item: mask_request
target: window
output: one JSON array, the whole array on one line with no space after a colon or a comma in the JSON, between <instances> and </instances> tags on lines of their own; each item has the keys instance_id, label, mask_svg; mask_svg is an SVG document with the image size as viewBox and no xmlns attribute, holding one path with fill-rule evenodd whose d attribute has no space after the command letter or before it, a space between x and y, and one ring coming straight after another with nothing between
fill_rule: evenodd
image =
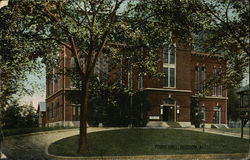
<instances>
[{"instance_id":1,"label":"window","mask_svg":"<svg viewBox=\"0 0 250 160\"><path fill-rule=\"evenodd\" d=\"M170 70L170 87L174 87L175 85L175 68L169 68Z\"/></svg>"},{"instance_id":2,"label":"window","mask_svg":"<svg viewBox=\"0 0 250 160\"><path fill-rule=\"evenodd\" d=\"M138 89L143 89L143 74L141 72L138 76Z\"/></svg>"},{"instance_id":3,"label":"window","mask_svg":"<svg viewBox=\"0 0 250 160\"><path fill-rule=\"evenodd\" d=\"M217 95L222 96L223 88L221 84L220 83L219 87L218 91L219 89L219 94Z\"/></svg>"},{"instance_id":4,"label":"window","mask_svg":"<svg viewBox=\"0 0 250 160\"><path fill-rule=\"evenodd\" d=\"M79 121L80 119L80 105L74 104L72 104L72 114L73 118L72 116L73 120L74 121Z\"/></svg>"},{"instance_id":5,"label":"window","mask_svg":"<svg viewBox=\"0 0 250 160\"><path fill-rule=\"evenodd\" d=\"M200 80L199 73L200 75L198 64L195 68L195 93L198 94L199 92L199 78Z\"/></svg>"},{"instance_id":6,"label":"window","mask_svg":"<svg viewBox=\"0 0 250 160\"><path fill-rule=\"evenodd\" d=\"M52 102L51 107L51 118L55 117L54 116L54 107Z\"/></svg>"},{"instance_id":7,"label":"window","mask_svg":"<svg viewBox=\"0 0 250 160\"><path fill-rule=\"evenodd\" d=\"M217 88L215 84L213 87L213 91L212 95L215 96L217 95ZM213 76L215 77L217 73L216 69L214 69L213 72Z\"/></svg>"},{"instance_id":8,"label":"window","mask_svg":"<svg viewBox=\"0 0 250 160\"><path fill-rule=\"evenodd\" d=\"M78 87L78 83L77 80L75 80L71 79L70 82L70 87L73 88L77 88Z\"/></svg>"},{"instance_id":9,"label":"window","mask_svg":"<svg viewBox=\"0 0 250 160\"><path fill-rule=\"evenodd\" d=\"M175 86L175 68L165 68L164 66L163 70L164 74L165 78L164 76L163 86L166 87L170 87L174 88Z\"/></svg>"},{"instance_id":10,"label":"window","mask_svg":"<svg viewBox=\"0 0 250 160\"><path fill-rule=\"evenodd\" d=\"M168 68L163 68L163 72L165 77L164 76L163 86L168 86Z\"/></svg>"},{"instance_id":11,"label":"window","mask_svg":"<svg viewBox=\"0 0 250 160\"><path fill-rule=\"evenodd\" d=\"M221 83L220 83L218 87L218 96L222 96L223 92L223 87ZM219 72L220 75L219 76L223 75L222 74L222 69L220 67Z\"/></svg>"},{"instance_id":12,"label":"window","mask_svg":"<svg viewBox=\"0 0 250 160\"><path fill-rule=\"evenodd\" d=\"M173 45L172 44L169 51L171 52L169 54L170 58L170 64L175 64L175 55L176 57L175 52L175 46Z\"/></svg>"},{"instance_id":13,"label":"window","mask_svg":"<svg viewBox=\"0 0 250 160\"><path fill-rule=\"evenodd\" d=\"M55 79L54 75L55 73L53 72L55 72L53 67L52 75L53 73L52 78L52 92L53 94L55 90L54 89L54 83Z\"/></svg>"},{"instance_id":14,"label":"window","mask_svg":"<svg viewBox=\"0 0 250 160\"><path fill-rule=\"evenodd\" d=\"M50 94L50 80L49 80L47 81L46 82L46 87L47 91L46 92L48 97Z\"/></svg>"},{"instance_id":15,"label":"window","mask_svg":"<svg viewBox=\"0 0 250 160\"><path fill-rule=\"evenodd\" d=\"M201 120L204 121L205 121L206 115L206 109L204 105L203 105L201 109Z\"/></svg>"},{"instance_id":16,"label":"window","mask_svg":"<svg viewBox=\"0 0 250 160\"><path fill-rule=\"evenodd\" d=\"M103 71L107 76L108 72L108 58L107 54L104 54L103 61Z\"/></svg>"},{"instance_id":17,"label":"window","mask_svg":"<svg viewBox=\"0 0 250 160\"><path fill-rule=\"evenodd\" d=\"M100 67L99 69L100 65L100 58L98 56L98 58L95 65L95 71L94 71L97 76L99 76L100 72Z\"/></svg>"},{"instance_id":18,"label":"window","mask_svg":"<svg viewBox=\"0 0 250 160\"><path fill-rule=\"evenodd\" d=\"M176 107L176 113L179 114L180 114L180 106L178 104Z\"/></svg>"},{"instance_id":19,"label":"window","mask_svg":"<svg viewBox=\"0 0 250 160\"><path fill-rule=\"evenodd\" d=\"M57 80L57 85L58 91L60 89L61 85L61 81L60 77L61 79L60 75Z\"/></svg>"},{"instance_id":20,"label":"window","mask_svg":"<svg viewBox=\"0 0 250 160\"><path fill-rule=\"evenodd\" d=\"M74 57L71 57L71 67L74 68L76 67L76 62Z\"/></svg>"},{"instance_id":21,"label":"window","mask_svg":"<svg viewBox=\"0 0 250 160\"><path fill-rule=\"evenodd\" d=\"M202 90L205 91L206 83L206 70L205 66L202 66Z\"/></svg>"},{"instance_id":22,"label":"window","mask_svg":"<svg viewBox=\"0 0 250 160\"><path fill-rule=\"evenodd\" d=\"M164 49L163 52L163 72L165 76L163 80L163 87L170 87L174 88L176 85L176 63L175 65L176 57L176 50L175 45L171 45L170 47Z\"/></svg>"},{"instance_id":23,"label":"window","mask_svg":"<svg viewBox=\"0 0 250 160\"><path fill-rule=\"evenodd\" d=\"M59 106L60 108L59 102L57 102L56 107L56 117L59 117L59 112L60 114Z\"/></svg>"},{"instance_id":24,"label":"window","mask_svg":"<svg viewBox=\"0 0 250 160\"><path fill-rule=\"evenodd\" d=\"M167 63L167 65L169 61L167 60L169 60L168 49L169 48L164 48L163 51L163 63Z\"/></svg>"},{"instance_id":25,"label":"window","mask_svg":"<svg viewBox=\"0 0 250 160\"><path fill-rule=\"evenodd\" d=\"M82 67L85 67L85 58L83 57L80 58L80 63Z\"/></svg>"},{"instance_id":26,"label":"window","mask_svg":"<svg viewBox=\"0 0 250 160\"><path fill-rule=\"evenodd\" d=\"M133 89L133 77L132 79L133 76L132 71L132 67L130 71L128 71L128 89Z\"/></svg>"},{"instance_id":27,"label":"window","mask_svg":"<svg viewBox=\"0 0 250 160\"><path fill-rule=\"evenodd\" d=\"M50 119L50 107L48 105L47 110L47 115L49 121Z\"/></svg>"}]
</instances>

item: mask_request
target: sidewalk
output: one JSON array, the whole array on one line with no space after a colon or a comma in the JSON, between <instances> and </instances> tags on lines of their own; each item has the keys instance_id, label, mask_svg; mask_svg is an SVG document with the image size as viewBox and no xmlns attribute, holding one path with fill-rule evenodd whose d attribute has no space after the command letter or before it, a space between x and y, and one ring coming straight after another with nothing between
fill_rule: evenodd
<instances>
[{"instance_id":1,"label":"sidewalk","mask_svg":"<svg viewBox=\"0 0 250 160\"><path fill-rule=\"evenodd\" d=\"M222 131L214 129L209 128L205 128L205 132L207 133L211 133L214 134L227 136L236 137L240 138L240 133L235 133ZM199 132L203 132L203 128L178 128L181 129L195 131ZM249 135L244 134L243 137L245 139L249 139Z\"/></svg>"}]
</instances>

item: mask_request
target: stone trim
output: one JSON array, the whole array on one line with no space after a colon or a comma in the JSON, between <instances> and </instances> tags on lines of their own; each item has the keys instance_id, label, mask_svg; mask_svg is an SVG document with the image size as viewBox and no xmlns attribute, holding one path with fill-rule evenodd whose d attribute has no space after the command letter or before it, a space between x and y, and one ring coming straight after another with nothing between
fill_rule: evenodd
<instances>
[{"instance_id":1,"label":"stone trim","mask_svg":"<svg viewBox=\"0 0 250 160\"><path fill-rule=\"evenodd\" d=\"M164 91L168 92L166 91L173 92L179 92L190 93L193 91L189 90L184 90L174 89L160 88L144 88L144 90L148 90L157 91Z\"/></svg>"},{"instance_id":2,"label":"stone trim","mask_svg":"<svg viewBox=\"0 0 250 160\"><path fill-rule=\"evenodd\" d=\"M79 127L80 126L80 122L78 121L65 121L65 126L68 127ZM64 121L58 121L54 122L46 123L46 127L53 127L60 126L64 126Z\"/></svg>"},{"instance_id":3,"label":"stone trim","mask_svg":"<svg viewBox=\"0 0 250 160\"><path fill-rule=\"evenodd\" d=\"M218 58L216 57L221 58L225 57L219 54L208 53L193 51L191 51L191 55L196 56L204 56Z\"/></svg>"},{"instance_id":4,"label":"stone trim","mask_svg":"<svg viewBox=\"0 0 250 160\"><path fill-rule=\"evenodd\" d=\"M205 97L200 97L200 99L220 99L227 100L228 98L229 97L216 96L203 96ZM199 96L191 96L195 98Z\"/></svg>"}]
</instances>

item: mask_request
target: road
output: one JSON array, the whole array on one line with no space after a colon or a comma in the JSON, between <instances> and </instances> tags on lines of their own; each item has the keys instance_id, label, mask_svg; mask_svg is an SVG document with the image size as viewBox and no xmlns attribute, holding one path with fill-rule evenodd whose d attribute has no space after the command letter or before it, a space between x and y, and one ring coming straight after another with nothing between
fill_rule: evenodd
<instances>
[{"instance_id":1,"label":"road","mask_svg":"<svg viewBox=\"0 0 250 160\"><path fill-rule=\"evenodd\" d=\"M36 133L32 135L20 136L16 136L6 137L3 142L2 150L5 155L7 156L7 160L50 160L46 157L45 152L45 148L50 144L63 138L79 134L79 130L77 129L70 129L68 130L52 131L40 133ZM111 128L107 129L103 128L88 128L88 133L93 132L106 130L110 130Z\"/></svg>"}]
</instances>

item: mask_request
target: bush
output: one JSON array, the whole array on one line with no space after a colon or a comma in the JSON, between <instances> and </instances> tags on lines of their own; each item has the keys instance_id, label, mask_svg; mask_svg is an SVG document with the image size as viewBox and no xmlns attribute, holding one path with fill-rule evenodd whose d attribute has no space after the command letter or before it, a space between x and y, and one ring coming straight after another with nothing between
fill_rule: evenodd
<instances>
[{"instance_id":1,"label":"bush","mask_svg":"<svg viewBox=\"0 0 250 160\"><path fill-rule=\"evenodd\" d=\"M32 105L19 105L17 101L14 102L14 103L6 107L2 112L1 123L2 121L3 127L4 128L8 129L13 128L28 128L37 127L38 125L38 117Z\"/></svg>"}]
</instances>

